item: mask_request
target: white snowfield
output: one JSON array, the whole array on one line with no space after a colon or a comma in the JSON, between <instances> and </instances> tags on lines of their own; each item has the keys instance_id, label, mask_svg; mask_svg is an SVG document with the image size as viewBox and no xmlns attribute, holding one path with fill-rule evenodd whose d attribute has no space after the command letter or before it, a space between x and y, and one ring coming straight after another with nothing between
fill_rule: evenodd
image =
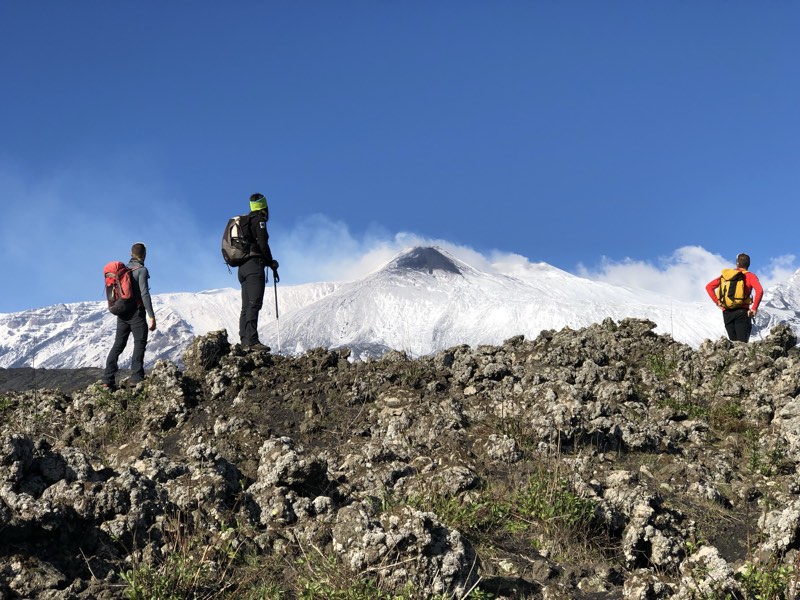
<instances>
[{"instance_id":1,"label":"white snowfield","mask_svg":"<svg viewBox=\"0 0 800 600\"><path fill-rule=\"evenodd\" d=\"M543 263L501 275L480 271L437 248L419 247L404 251L378 271L356 282L278 286L279 319L275 318L274 288L268 284L259 322L260 339L277 353L298 354L313 348L351 347L355 356L374 355L391 347L417 357L461 344L497 344L520 333L530 340L546 329L581 328L609 317L617 322L627 317L645 318L657 323L656 331L697 348L705 340L725 336L720 311L709 302L695 303L678 302L664 295L583 279ZM0 315L0 367L78 368L103 366L114 337L115 317L107 311L105 302L82 302ZM153 296L159 329L151 333L145 357L148 367L160 358L178 362L194 336L226 328L231 343L238 343L238 325L241 299L239 289L222 289L196 293L172 293ZM786 322L800 333L800 270L789 279L767 290L753 331L756 339L780 322ZM130 346L122 356L122 366L130 354Z\"/></svg>"}]
</instances>

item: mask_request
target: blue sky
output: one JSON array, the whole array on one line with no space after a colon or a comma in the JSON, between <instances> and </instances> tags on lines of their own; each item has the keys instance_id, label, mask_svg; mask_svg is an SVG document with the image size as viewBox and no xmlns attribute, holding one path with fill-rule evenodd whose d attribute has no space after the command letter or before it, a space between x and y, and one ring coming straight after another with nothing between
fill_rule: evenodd
<instances>
[{"instance_id":1,"label":"blue sky","mask_svg":"<svg viewBox=\"0 0 800 600\"><path fill-rule=\"evenodd\" d=\"M126 259L133 241L148 243L153 292L192 291L239 285L220 260L219 241L227 217L246 211L249 194L258 191L269 197L271 245L285 284L353 278L409 243L434 242L496 262L510 256L519 261L544 262L583 276L652 288L675 285L676 274L686 279L685 299L702 298L702 285L741 250L751 253L754 269L767 284L795 270L800 159L800 35L800 4L792 2L388 1L39 1L0 3L0 261L3 269L0 313L102 297L101 268L110 259Z\"/></svg>"}]
</instances>

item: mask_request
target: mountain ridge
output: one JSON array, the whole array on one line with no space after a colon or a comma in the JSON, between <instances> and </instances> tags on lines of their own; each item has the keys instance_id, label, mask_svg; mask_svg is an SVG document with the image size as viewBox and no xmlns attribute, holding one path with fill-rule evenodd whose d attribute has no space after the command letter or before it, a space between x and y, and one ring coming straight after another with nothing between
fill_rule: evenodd
<instances>
[{"instance_id":1,"label":"mountain ridge","mask_svg":"<svg viewBox=\"0 0 800 600\"><path fill-rule=\"evenodd\" d=\"M696 348L705 340L722 338L724 332L718 310L707 302L679 302L661 294L581 278L541 262L533 270L508 269L505 273L489 273L457 258L440 248L429 246L406 249L364 278L347 282L325 282L280 287L278 297L279 319L268 289L260 318L259 337L277 353L297 355L313 348L349 348L355 358L372 358L392 348L420 357L456 345L498 344L516 334L534 338L542 331L584 327L608 318L618 321L627 317L648 319L657 324L657 331ZM34 367L57 368L102 367L113 339L114 317L107 312L104 302L78 302L0 315L0 368ZM170 293L153 295L159 328L151 334L146 355L148 368L161 358L180 364L183 352L195 336L225 329L232 344L237 342L240 296L239 289L226 288L195 293ZM800 329L800 272L767 291L754 326L755 338L779 323L788 323L797 334Z\"/></svg>"}]
</instances>

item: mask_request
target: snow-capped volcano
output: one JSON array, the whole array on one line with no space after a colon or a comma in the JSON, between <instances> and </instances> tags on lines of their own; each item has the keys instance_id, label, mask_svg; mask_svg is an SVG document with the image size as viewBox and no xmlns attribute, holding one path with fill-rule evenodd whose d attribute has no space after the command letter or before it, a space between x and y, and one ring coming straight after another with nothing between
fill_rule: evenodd
<instances>
[{"instance_id":1,"label":"snow-capped volcano","mask_svg":"<svg viewBox=\"0 0 800 600\"><path fill-rule=\"evenodd\" d=\"M513 335L522 334L534 338L542 329L579 328L609 317L617 320L627 317L649 318L659 324L661 332L672 334L678 339L697 345L706 337L717 337L720 333L719 312L707 304L682 305L679 312L673 310L673 304L662 296L580 278L545 264L534 265L528 270L511 276L485 273L450 256L436 248L415 248L397 257L380 270L362 280L343 285L314 304L299 309L280 320L283 350L299 352L315 347L347 346L356 349L374 350L375 346L404 350L413 355L426 354L458 344L496 344ZM278 334L274 323L267 323L266 330L271 341Z\"/></svg>"},{"instance_id":2,"label":"snow-capped volcano","mask_svg":"<svg viewBox=\"0 0 800 600\"><path fill-rule=\"evenodd\" d=\"M279 320L275 318L274 288L268 287L260 320L260 339L281 353L300 353L315 347L350 347L356 356L375 355L389 349L403 350L416 357L456 345L497 344L520 333L531 339L544 329L579 328L610 317L616 321L629 317L646 318L658 323L657 331L694 346L725 335L719 312L710 302L694 303L678 302L664 295L583 279L543 263L521 267L507 274L487 273L459 260L437 247L416 247L402 253L371 275L353 282L308 284L278 287ZM113 340L115 317L109 314L104 302L84 302L0 315L0 367L30 366L56 368L101 367ZM153 296L159 328L151 335L146 355L148 365L162 358L178 362L193 336L225 328L232 343L238 342L239 289L223 289L199 293L173 293ZM787 321L800 332L800 273L766 293L756 324L757 331Z\"/></svg>"}]
</instances>

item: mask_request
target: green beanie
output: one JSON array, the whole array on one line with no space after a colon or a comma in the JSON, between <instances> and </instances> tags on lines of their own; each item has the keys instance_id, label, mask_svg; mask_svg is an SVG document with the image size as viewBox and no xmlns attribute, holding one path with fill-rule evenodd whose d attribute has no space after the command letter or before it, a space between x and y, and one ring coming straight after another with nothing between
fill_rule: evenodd
<instances>
[{"instance_id":1,"label":"green beanie","mask_svg":"<svg viewBox=\"0 0 800 600\"><path fill-rule=\"evenodd\" d=\"M267 208L267 202L266 197L261 194L256 193L250 196L250 210L253 211L263 210Z\"/></svg>"}]
</instances>

